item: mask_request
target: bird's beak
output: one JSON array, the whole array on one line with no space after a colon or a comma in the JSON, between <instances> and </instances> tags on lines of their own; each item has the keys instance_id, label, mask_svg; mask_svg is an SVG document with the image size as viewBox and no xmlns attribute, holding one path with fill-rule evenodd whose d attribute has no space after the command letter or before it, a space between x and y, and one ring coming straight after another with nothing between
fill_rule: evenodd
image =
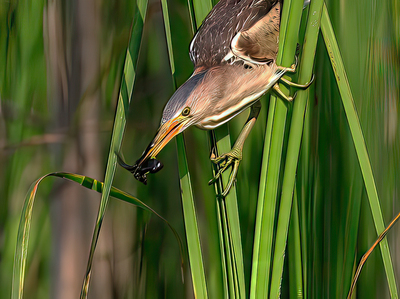
<instances>
[{"instance_id":1,"label":"bird's beak","mask_svg":"<svg viewBox=\"0 0 400 299\"><path fill-rule=\"evenodd\" d=\"M135 178L145 184L147 184L147 173L155 173L162 169L163 166L162 163L155 159L156 156L171 139L178 134L184 130L187 123L188 119L180 115L179 116L168 121L161 125L155 137L140 157L133 166L126 164L118 155L118 163L124 168L128 170L133 174L134 174Z\"/></svg>"},{"instance_id":2,"label":"bird's beak","mask_svg":"<svg viewBox=\"0 0 400 299\"><path fill-rule=\"evenodd\" d=\"M141 157L137 162L138 167L139 167L150 158L155 158L157 155L172 138L184 130L187 119L181 116L172 119L168 121L161 125L156 135L153 140L146 149L143 153Z\"/></svg>"}]
</instances>

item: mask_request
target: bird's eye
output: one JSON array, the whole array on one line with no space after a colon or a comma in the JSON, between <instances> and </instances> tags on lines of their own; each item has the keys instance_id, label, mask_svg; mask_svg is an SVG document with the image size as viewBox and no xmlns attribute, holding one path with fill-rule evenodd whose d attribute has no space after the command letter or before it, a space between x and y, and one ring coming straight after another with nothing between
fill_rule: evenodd
<instances>
[{"instance_id":1,"label":"bird's eye","mask_svg":"<svg viewBox=\"0 0 400 299\"><path fill-rule=\"evenodd\" d=\"M188 107L187 107L183 109L182 114L184 116L188 116L190 112L190 108Z\"/></svg>"}]
</instances>

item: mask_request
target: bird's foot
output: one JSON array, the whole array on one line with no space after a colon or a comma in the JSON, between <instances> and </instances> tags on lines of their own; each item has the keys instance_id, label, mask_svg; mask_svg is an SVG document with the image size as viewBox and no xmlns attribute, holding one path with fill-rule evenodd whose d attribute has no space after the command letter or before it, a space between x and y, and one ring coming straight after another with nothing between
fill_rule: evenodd
<instances>
[{"instance_id":1,"label":"bird's foot","mask_svg":"<svg viewBox=\"0 0 400 299\"><path fill-rule=\"evenodd\" d=\"M314 79L314 74L310 80L311 81L303 85L293 82L282 77L278 80L287 86L292 87L297 89L306 90L313 83ZM296 96L296 92L293 96L286 96L281 90L277 82L273 87L273 91L274 91L276 95L289 102L292 102ZM278 66L278 69L287 72L291 73L295 73L296 72L297 64L298 60L296 55L296 58L294 63L289 68L287 67Z\"/></svg>"},{"instance_id":2,"label":"bird's foot","mask_svg":"<svg viewBox=\"0 0 400 299\"><path fill-rule=\"evenodd\" d=\"M303 85L301 84L295 83L286 79L282 77L279 79L280 81L288 86L298 89L304 90L306 89L313 83L314 79L314 74L309 82ZM295 73L297 68L298 60L297 56L295 56L295 62L290 66L292 67L286 67L278 66L276 67L280 70L284 70L285 72L294 73Z\"/></svg>"},{"instance_id":3,"label":"bird's foot","mask_svg":"<svg viewBox=\"0 0 400 299\"><path fill-rule=\"evenodd\" d=\"M238 148L233 147L231 151L218 157L217 158L213 152L210 158L213 163L219 166L219 169L217 173L214 178L210 180L208 184L210 185L214 183L219 179L222 174L228 167L232 166L232 170L230 174L229 180L226 186L221 195L224 197L228 194L233 185L236 180L236 177L238 170L240 162L242 159L242 151Z\"/></svg>"},{"instance_id":4,"label":"bird's foot","mask_svg":"<svg viewBox=\"0 0 400 299\"><path fill-rule=\"evenodd\" d=\"M288 96L284 94L282 90L280 88L278 84L275 84L273 87L273 91L274 91L276 95L285 100L289 102L292 102L296 96L296 92L295 94L292 98L292 96Z\"/></svg>"},{"instance_id":5,"label":"bird's foot","mask_svg":"<svg viewBox=\"0 0 400 299\"><path fill-rule=\"evenodd\" d=\"M284 84L289 86L295 88L303 90L305 90L313 83L314 79L314 74L309 82L303 85L304 84L301 84L295 83L286 79L282 77L279 80L283 82Z\"/></svg>"},{"instance_id":6,"label":"bird's foot","mask_svg":"<svg viewBox=\"0 0 400 299\"><path fill-rule=\"evenodd\" d=\"M307 89L313 82L314 80L314 74L312 78L309 83L307 83L303 85L292 82L282 77L282 78L279 79L285 84L291 87L292 87L303 90ZM297 91L293 96L287 96L283 93L278 84L276 84L273 86L273 90L275 93L277 95L283 99L289 102L292 102L296 96L297 95Z\"/></svg>"}]
</instances>

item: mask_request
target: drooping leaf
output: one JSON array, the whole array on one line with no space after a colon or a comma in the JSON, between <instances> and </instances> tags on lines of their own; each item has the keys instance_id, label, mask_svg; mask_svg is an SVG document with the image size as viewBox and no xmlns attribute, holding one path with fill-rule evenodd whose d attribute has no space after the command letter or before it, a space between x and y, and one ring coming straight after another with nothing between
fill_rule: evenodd
<instances>
[{"instance_id":1,"label":"drooping leaf","mask_svg":"<svg viewBox=\"0 0 400 299\"><path fill-rule=\"evenodd\" d=\"M104 189L104 183L89 177L71 173L63 172L57 172L53 173L50 173L38 179L30 188L27 195L22 212L18 230L17 242L15 250L11 299L19 299L23 298L24 282L29 240L29 235L31 227L32 212L37 191L40 183L46 178L52 176L66 179L79 184L86 188L102 193ZM178 234L168 221L147 205L135 197L123 191L111 186L109 195L118 199L135 205L154 214L166 223L173 233L178 243L181 254L181 260L183 265L182 244Z\"/></svg>"}]
</instances>

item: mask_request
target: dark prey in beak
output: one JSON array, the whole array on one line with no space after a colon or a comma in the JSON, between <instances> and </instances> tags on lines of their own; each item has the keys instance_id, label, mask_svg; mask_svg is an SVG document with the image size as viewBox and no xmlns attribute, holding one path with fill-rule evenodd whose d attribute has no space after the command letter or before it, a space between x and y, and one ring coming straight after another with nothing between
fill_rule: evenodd
<instances>
[{"instance_id":1,"label":"dark prey in beak","mask_svg":"<svg viewBox=\"0 0 400 299\"><path fill-rule=\"evenodd\" d=\"M155 159L149 159L144 162L140 165L138 165L138 164L141 159L138 160L133 166L131 165L126 164L118 154L117 156L118 160L118 164L129 171L133 174L135 178L144 184L147 185L147 174L150 173L155 173L159 171L163 168L163 164L159 161Z\"/></svg>"}]
</instances>

